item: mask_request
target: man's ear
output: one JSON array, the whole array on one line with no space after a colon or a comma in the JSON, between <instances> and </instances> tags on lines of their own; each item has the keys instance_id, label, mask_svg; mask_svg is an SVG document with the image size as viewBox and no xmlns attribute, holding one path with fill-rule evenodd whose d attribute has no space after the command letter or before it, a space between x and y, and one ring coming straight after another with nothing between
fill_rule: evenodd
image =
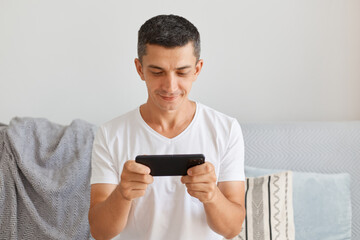
<instances>
[{"instance_id":1,"label":"man's ear","mask_svg":"<svg viewBox=\"0 0 360 240\"><path fill-rule=\"evenodd\" d=\"M142 80L145 80L144 75L144 74L141 62L139 62L141 61L137 58L136 57L134 61L136 69L139 75Z\"/></svg>"},{"instance_id":2,"label":"man's ear","mask_svg":"<svg viewBox=\"0 0 360 240\"><path fill-rule=\"evenodd\" d=\"M195 73L196 77L199 75L203 66L203 59L199 59L195 67Z\"/></svg>"}]
</instances>

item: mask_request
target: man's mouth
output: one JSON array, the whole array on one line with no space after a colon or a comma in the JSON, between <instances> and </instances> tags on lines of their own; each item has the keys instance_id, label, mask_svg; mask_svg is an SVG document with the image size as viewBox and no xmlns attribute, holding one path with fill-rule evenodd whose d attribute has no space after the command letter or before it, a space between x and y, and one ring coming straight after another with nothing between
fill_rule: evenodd
<instances>
[{"instance_id":1,"label":"man's mouth","mask_svg":"<svg viewBox=\"0 0 360 240\"><path fill-rule=\"evenodd\" d=\"M169 96L160 95L161 98L166 101L173 101L177 99L179 95L175 95Z\"/></svg>"}]
</instances>

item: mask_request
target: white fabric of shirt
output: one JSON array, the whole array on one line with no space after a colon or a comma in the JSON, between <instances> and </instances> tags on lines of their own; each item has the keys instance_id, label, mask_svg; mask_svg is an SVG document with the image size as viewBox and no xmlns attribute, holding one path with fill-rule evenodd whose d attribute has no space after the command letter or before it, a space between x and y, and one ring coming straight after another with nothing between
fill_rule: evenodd
<instances>
[{"instance_id":1,"label":"white fabric of shirt","mask_svg":"<svg viewBox=\"0 0 360 240\"><path fill-rule=\"evenodd\" d=\"M168 154L205 154L205 160L212 163L215 167L218 182L229 181L245 181L244 168L244 143L240 126L236 119L229 117L202 104L197 102L195 116L187 128L177 136L170 139L161 135L154 130L142 119L139 108L114 119L104 124L99 128L94 141L92 156L92 169L91 184L100 183L119 184L124 162L128 160L134 160L137 155ZM180 176L170 176L168 177L154 177L154 182L149 185L144 196L133 200L126 227L115 239L141 239L148 240L175 239L194 239L198 240L223 239L223 237L213 232L207 223L203 204L197 199L188 194L185 185L181 183Z\"/></svg>"}]
</instances>

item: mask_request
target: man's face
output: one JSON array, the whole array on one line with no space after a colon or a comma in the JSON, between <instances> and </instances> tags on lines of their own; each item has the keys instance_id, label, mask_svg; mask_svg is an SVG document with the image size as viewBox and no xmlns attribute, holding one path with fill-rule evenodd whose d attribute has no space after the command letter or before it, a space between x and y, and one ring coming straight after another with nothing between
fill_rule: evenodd
<instances>
[{"instance_id":1,"label":"man's face","mask_svg":"<svg viewBox=\"0 0 360 240\"><path fill-rule=\"evenodd\" d=\"M142 80L146 82L148 93L148 103L164 111L178 110L181 105L188 100L188 95L191 89L193 83L196 79L201 70L203 63L202 59L196 62L196 58L194 55L193 43L189 43L183 47L167 48L157 45L147 45L147 54L143 57L141 65L139 59L135 59L136 68Z\"/></svg>"}]
</instances>

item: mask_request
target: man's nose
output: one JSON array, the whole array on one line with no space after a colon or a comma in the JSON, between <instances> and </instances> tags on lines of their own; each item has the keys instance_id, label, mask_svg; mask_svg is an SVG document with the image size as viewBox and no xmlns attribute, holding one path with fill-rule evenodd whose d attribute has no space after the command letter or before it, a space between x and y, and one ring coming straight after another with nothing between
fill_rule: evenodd
<instances>
[{"instance_id":1,"label":"man's nose","mask_svg":"<svg viewBox=\"0 0 360 240\"><path fill-rule=\"evenodd\" d=\"M176 91L178 87L177 84L177 78L175 74L171 73L167 75L166 76L164 79L163 86L166 91L171 92L171 93Z\"/></svg>"}]
</instances>

